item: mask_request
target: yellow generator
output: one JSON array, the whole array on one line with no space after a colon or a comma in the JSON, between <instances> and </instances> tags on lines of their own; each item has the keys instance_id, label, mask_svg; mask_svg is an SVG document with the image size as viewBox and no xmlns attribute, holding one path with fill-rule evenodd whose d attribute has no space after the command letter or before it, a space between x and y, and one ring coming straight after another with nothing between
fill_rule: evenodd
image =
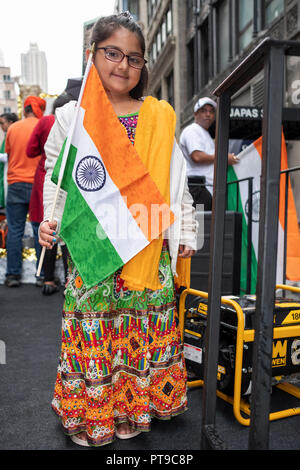
<instances>
[{"instance_id":1,"label":"yellow generator","mask_svg":"<svg viewBox=\"0 0 300 470\"><path fill-rule=\"evenodd\" d=\"M252 362L254 335L254 318L256 298L251 295L240 296L221 297L221 310L219 354L217 377L217 395L233 405L234 415L241 424L248 426L251 418L245 418L240 412L250 416ZM297 385L300 381L300 303L293 300L282 297L276 299L274 309L273 348L272 361L272 385L277 387L300 399L300 389ZM188 375L188 387L203 386L204 348L204 342L207 320L208 293L191 289L187 289L181 294L179 312L180 325L184 347L184 352ZM285 417L300 414L300 408L296 407L276 412L270 414L270 421ZM283 285L279 285L278 289L295 291L299 293L300 289ZM189 296L188 307L185 306L187 296Z\"/></svg>"}]
</instances>

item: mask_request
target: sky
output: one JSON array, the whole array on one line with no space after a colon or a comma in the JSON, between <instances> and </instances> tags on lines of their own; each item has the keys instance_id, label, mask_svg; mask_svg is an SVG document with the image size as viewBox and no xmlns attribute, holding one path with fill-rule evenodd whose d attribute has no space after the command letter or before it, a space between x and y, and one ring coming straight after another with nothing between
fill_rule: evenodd
<instances>
[{"instance_id":1,"label":"sky","mask_svg":"<svg viewBox=\"0 0 300 470\"><path fill-rule=\"evenodd\" d=\"M8 0L1 9L0 48L4 57L4 65L11 68L11 77L21 75L21 53L29 52L29 42L36 42L40 50L46 53L48 69L48 94L59 94L65 89L68 78L80 77L82 72L83 28L83 23L98 17L113 14L115 0L30 0Z\"/></svg>"}]
</instances>

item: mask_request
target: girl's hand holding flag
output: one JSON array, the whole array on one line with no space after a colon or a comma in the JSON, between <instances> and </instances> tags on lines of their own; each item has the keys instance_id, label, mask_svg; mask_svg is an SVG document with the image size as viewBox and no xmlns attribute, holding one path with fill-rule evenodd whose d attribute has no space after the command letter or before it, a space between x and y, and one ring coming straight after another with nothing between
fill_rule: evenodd
<instances>
[{"instance_id":1,"label":"girl's hand holding flag","mask_svg":"<svg viewBox=\"0 0 300 470\"><path fill-rule=\"evenodd\" d=\"M57 221L45 221L40 225L39 234L39 244L47 249L51 249L56 242L57 240L56 234L57 226Z\"/></svg>"}]
</instances>

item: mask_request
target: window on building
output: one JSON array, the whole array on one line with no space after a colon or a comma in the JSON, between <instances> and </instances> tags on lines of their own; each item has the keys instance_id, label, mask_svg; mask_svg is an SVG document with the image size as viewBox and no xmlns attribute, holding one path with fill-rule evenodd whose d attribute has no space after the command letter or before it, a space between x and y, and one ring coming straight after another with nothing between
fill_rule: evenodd
<instances>
[{"instance_id":1,"label":"window on building","mask_svg":"<svg viewBox=\"0 0 300 470\"><path fill-rule=\"evenodd\" d=\"M157 58L157 45L156 41L154 41L152 47L152 58L154 64Z\"/></svg>"},{"instance_id":2,"label":"window on building","mask_svg":"<svg viewBox=\"0 0 300 470\"><path fill-rule=\"evenodd\" d=\"M160 0L147 0L147 9L148 19L148 23L150 23L155 13Z\"/></svg>"},{"instance_id":3,"label":"window on building","mask_svg":"<svg viewBox=\"0 0 300 470\"><path fill-rule=\"evenodd\" d=\"M218 71L222 71L228 66L229 56L229 46L230 48L229 37L230 33L229 28L229 0L223 0L218 3L217 12L217 26L218 54Z\"/></svg>"},{"instance_id":4,"label":"window on building","mask_svg":"<svg viewBox=\"0 0 300 470\"><path fill-rule=\"evenodd\" d=\"M139 9L138 0L127 0L127 8L133 16L137 19L139 18Z\"/></svg>"},{"instance_id":5,"label":"window on building","mask_svg":"<svg viewBox=\"0 0 300 470\"><path fill-rule=\"evenodd\" d=\"M204 5L205 1L206 0L195 0L195 7L197 12L200 12L201 7Z\"/></svg>"},{"instance_id":6,"label":"window on building","mask_svg":"<svg viewBox=\"0 0 300 470\"><path fill-rule=\"evenodd\" d=\"M161 29L161 38L162 44L163 46L165 42L167 37L166 24L166 18L165 16L162 22Z\"/></svg>"},{"instance_id":7,"label":"window on building","mask_svg":"<svg viewBox=\"0 0 300 470\"><path fill-rule=\"evenodd\" d=\"M7 100L11 99L11 94L10 90L4 90L3 95L4 95L4 99Z\"/></svg>"},{"instance_id":8,"label":"window on building","mask_svg":"<svg viewBox=\"0 0 300 470\"><path fill-rule=\"evenodd\" d=\"M268 25L283 12L284 8L284 0L265 0L265 25Z\"/></svg>"},{"instance_id":9,"label":"window on building","mask_svg":"<svg viewBox=\"0 0 300 470\"><path fill-rule=\"evenodd\" d=\"M188 79L186 80L187 88L187 94L188 100L192 99L195 93L196 93L195 86L195 58L194 56L195 52L194 41L194 37L187 45L187 75Z\"/></svg>"},{"instance_id":10,"label":"window on building","mask_svg":"<svg viewBox=\"0 0 300 470\"><path fill-rule=\"evenodd\" d=\"M8 113L12 112L11 107L4 107L3 109L3 113Z\"/></svg>"},{"instance_id":11,"label":"window on building","mask_svg":"<svg viewBox=\"0 0 300 470\"><path fill-rule=\"evenodd\" d=\"M159 54L161 50L162 46L161 35L161 30L159 27L159 29L156 36L157 52L157 54Z\"/></svg>"},{"instance_id":12,"label":"window on building","mask_svg":"<svg viewBox=\"0 0 300 470\"><path fill-rule=\"evenodd\" d=\"M167 31L167 35L171 34L173 30L173 25L172 8L172 2L170 2L168 12L167 10L166 19Z\"/></svg>"},{"instance_id":13,"label":"window on building","mask_svg":"<svg viewBox=\"0 0 300 470\"><path fill-rule=\"evenodd\" d=\"M174 74L172 69L172 72L167 76L166 81L167 85L168 101L171 105L172 106L174 107Z\"/></svg>"},{"instance_id":14,"label":"window on building","mask_svg":"<svg viewBox=\"0 0 300 470\"><path fill-rule=\"evenodd\" d=\"M3 74L3 81L6 82L10 82L11 80L11 78L9 74L5 74L4 76Z\"/></svg>"},{"instance_id":15,"label":"window on building","mask_svg":"<svg viewBox=\"0 0 300 470\"><path fill-rule=\"evenodd\" d=\"M193 18L195 13L194 9L195 5L194 6L195 0L187 0L186 3L186 22L188 29L189 27L193 21Z\"/></svg>"},{"instance_id":16,"label":"window on building","mask_svg":"<svg viewBox=\"0 0 300 470\"><path fill-rule=\"evenodd\" d=\"M152 53L153 55L152 46L151 44L151 48L149 45L148 52L148 67L151 68L153 64L153 60Z\"/></svg>"},{"instance_id":17,"label":"window on building","mask_svg":"<svg viewBox=\"0 0 300 470\"><path fill-rule=\"evenodd\" d=\"M239 52L246 48L252 39L253 29L253 20L254 4L253 0L239 0L238 3L238 46Z\"/></svg>"},{"instance_id":18,"label":"window on building","mask_svg":"<svg viewBox=\"0 0 300 470\"><path fill-rule=\"evenodd\" d=\"M201 86L203 86L207 84L209 80L209 35L208 20L209 19L205 20L201 26L200 32L201 48L201 54L200 75L199 79L200 77Z\"/></svg>"},{"instance_id":19,"label":"window on building","mask_svg":"<svg viewBox=\"0 0 300 470\"><path fill-rule=\"evenodd\" d=\"M168 36L172 33L173 29L172 10L172 2L170 2L169 7L162 20L158 28L152 44L150 47L150 66L154 64L158 57L166 41Z\"/></svg>"}]
</instances>

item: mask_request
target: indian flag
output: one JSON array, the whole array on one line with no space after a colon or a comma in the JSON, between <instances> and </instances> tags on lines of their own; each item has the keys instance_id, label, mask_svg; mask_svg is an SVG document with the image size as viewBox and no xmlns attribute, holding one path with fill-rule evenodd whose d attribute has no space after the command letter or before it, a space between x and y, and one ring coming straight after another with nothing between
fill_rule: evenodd
<instances>
[{"instance_id":1,"label":"indian flag","mask_svg":"<svg viewBox=\"0 0 300 470\"><path fill-rule=\"evenodd\" d=\"M117 117L107 96L94 65L89 60L77 106L76 113L70 131L60 155L51 179L68 192L59 235L65 242L72 258L87 288L100 282L125 264L148 245L173 223L174 216L151 177L148 170L128 138L126 130ZM153 216L153 207L158 209Z\"/></svg>"},{"instance_id":2,"label":"indian flag","mask_svg":"<svg viewBox=\"0 0 300 470\"><path fill-rule=\"evenodd\" d=\"M260 188L260 182L262 162L262 136L239 154L240 159L239 163L228 168L228 181L236 181L246 178L253 177L253 193L252 234L251 285L251 293L256 293L257 262L259 230ZM288 280L300 280L300 239L297 216L290 180L288 182L288 211L287 234L287 245L286 276ZM238 182L238 192L235 184L228 184L228 210L237 210L243 214L242 235L241 285L241 291L245 293L247 282L247 243L248 209L249 198L247 181ZM280 192L279 213L277 263L277 271L276 282L282 284L283 280L284 254L285 212L285 192L286 178L285 174L281 174L280 181ZM284 137L282 135L281 160L281 171L288 168L286 147Z\"/></svg>"}]
</instances>

